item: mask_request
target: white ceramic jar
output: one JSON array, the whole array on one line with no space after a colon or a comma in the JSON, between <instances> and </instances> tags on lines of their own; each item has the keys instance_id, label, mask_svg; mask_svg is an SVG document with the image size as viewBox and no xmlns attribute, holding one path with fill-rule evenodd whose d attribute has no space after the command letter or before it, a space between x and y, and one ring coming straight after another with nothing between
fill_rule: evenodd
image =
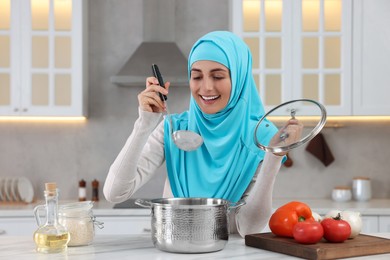
<instances>
[{"instance_id":1,"label":"white ceramic jar","mask_svg":"<svg viewBox=\"0 0 390 260\"><path fill-rule=\"evenodd\" d=\"M371 192L371 182L370 178L366 177L357 177L353 178L352 192L354 200L359 201L366 201L370 200L372 195Z\"/></svg>"},{"instance_id":2,"label":"white ceramic jar","mask_svg":"<svg viewBox=\"0 0 390 260\"><path fill-rule=\"evenodd\" d=\"M346 186L336 186L332 191L332 199L337 202L344 202L349 201L352 199L352 195L351 188Z\"/></svg>"}]
</instances>

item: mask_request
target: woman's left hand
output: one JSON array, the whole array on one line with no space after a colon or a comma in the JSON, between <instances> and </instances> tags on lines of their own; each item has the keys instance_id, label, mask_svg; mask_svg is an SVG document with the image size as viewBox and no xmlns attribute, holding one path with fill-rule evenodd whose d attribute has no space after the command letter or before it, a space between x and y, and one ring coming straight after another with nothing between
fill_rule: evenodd
<instances>
[{"instance_id":1,"label":"woman's left hand","mask_svg":"<svg viewBox=\"0 0 390 260\"><path fill-rule=\"evenodd\" d=\"M289 120L288 120L286 124L286 125L279 129L279 130L274 136L271 140L269 145L272 146L286 146L296 142L300 140L302 134L303 126L303 124L298 120L293 118ZM279 153L275 153L275 155L283 156L287 154L287 152L283 152Z\"/></svg>"}]
</instances>

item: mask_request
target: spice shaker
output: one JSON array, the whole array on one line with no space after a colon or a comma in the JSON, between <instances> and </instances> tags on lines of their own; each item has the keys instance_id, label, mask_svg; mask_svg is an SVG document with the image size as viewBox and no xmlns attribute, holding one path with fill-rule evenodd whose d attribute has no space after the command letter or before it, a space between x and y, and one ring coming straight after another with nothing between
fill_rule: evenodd
<instances>
[{"instance_id":1,"label":"spice shaker","mask_svg":"<svg viewBox=\"0 0 390 260\"><path fill-rule=\"evenodd\" d=\"M82 178L79 182L79 201L86 201L86 181L83 179Z\"/></svg>"},{"instance_id":2,"label":"spice shaker","mask_svg":"<svg viewBox=\"0 0 390 260\"><path fill-rule=\"evenodd\" d=\"M99 193L98 195L99 189L99 180L98 182L95 178L93 182L92 180L92 201L99 201Z\"/></svg>"},{"instance_id":3,"label":"spice shaker","mask_svg":"<svg viewBox=\"0 0 390 260\"><path fill-rule=\"evenodd\" d=\"M366 177L356 177L354 178L353 179L353 185L352 189L353 197L356 201L367 201L371 199L371 182L370 178Z\"/></svg>"}]
</instances>

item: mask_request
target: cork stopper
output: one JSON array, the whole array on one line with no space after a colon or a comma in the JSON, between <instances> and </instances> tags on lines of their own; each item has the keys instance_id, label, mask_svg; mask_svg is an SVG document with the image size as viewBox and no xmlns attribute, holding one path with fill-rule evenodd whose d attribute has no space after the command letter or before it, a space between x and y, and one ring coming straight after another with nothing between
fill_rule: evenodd
<instances>
[{"instance_id":1,"label":"cork stopper","mask_svg":"<svg viewBox=\"0 0 390 260\"><path fill-rule=\"evenodd\" d=\"M48 191L56 191L57 186L56 183L45 183L45 190Z\"/></svg>"},{"instance_id":2,"label":"cork stopper","mask_svg":"<svg viewBox=\"0 0 390 260\"><path fill-rule=\"evenodd\" d=\"M56 183L45 183L45 190L48 194L52 195L56 193L57 191L57 187Z\"/></svg>"}]
</instances>

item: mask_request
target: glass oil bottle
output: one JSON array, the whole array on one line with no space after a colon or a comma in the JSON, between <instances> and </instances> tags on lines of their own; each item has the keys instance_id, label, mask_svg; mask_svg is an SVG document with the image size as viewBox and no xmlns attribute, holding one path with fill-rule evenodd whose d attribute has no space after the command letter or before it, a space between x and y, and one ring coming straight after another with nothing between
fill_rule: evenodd
<instances>
[{"instance_id":1,"label":"glass oil bottle","mask_svg":"<svg viewBox=\"0 0 390 260\"><path fill-rule=\"evenodd\" d=\"M65 251L69 242L70 238L69 233L65 227L58 223L58 191L56 183L46 183L44 192L46 203L45 205L40 205L34 208L34 212L39 228L35 231L33 236L36 247L37 252L46 253L59 253ZM40 224L39 209L44 208L46 209L46 223L42 225Z\"/></svg>"}]
</instances>

